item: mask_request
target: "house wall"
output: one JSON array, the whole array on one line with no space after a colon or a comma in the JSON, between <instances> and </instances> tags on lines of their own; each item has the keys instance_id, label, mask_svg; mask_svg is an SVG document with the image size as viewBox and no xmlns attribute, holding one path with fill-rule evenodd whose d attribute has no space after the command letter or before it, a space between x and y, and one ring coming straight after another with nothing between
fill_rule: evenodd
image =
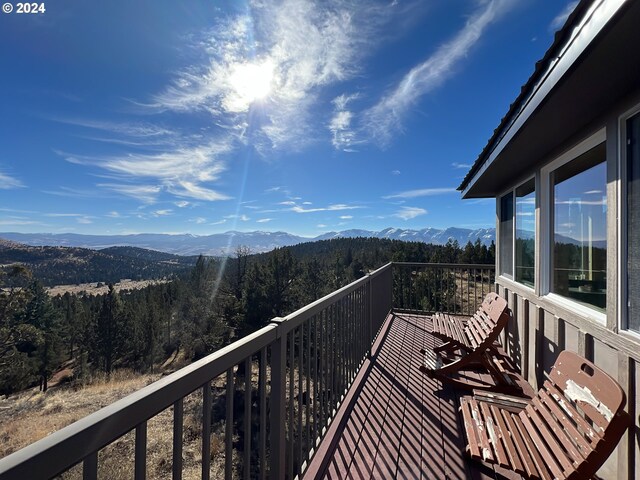
<instances>
[{"instance_id":1,"label":"house wall","mask_svg":"<svg viewBox=\"0 0 640 480\"><path fill-rule=\"evenodd\" d=\"M626 409L634 420L634 427L627 432L615 451L599 472L601 478L620 479L640 479L640 335L625 331L624 307L625 249L624 225L626 214L623 196L624 190L623 178L624 170L620 167L625 145L620 126L632 110L640 108L640 89L611 108L607 114L595 119L587 131L576 132L571 141L555 151L547 158L541 159L534 171L519 172L512 185L505 185L505 190L517 186L520 180L535 175L536 179L536 286L533 290L500 275L496 278L496 290L506 298L513 313L513 318L502 338L503 344L526 379L536 388L544 381L544 372L549 372L559 352L566 349L577 352L601 367L620 383L627 396ZM544 167L570 148L602 128L606 128L607 184L607 298L606 318L574 308L547 295L545 276L549 276L548 255L550 238L546 209L550 208L540 197L545 192L541 172ZM496 202L498 210L501 195L497 195ZM500 257L499 251L502 246L498 244L496 258Z\"/></svg>"}]
</instances>

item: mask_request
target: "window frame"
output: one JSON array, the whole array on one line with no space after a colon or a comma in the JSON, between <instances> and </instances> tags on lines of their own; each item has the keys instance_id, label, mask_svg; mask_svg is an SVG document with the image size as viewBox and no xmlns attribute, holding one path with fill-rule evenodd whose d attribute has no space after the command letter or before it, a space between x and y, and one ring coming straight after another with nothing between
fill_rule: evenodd
<instances>
[{"instance_id":1,"label":"window frame","mask_svg":"<svg viewBox=\"0 0 640 480\"><path fill-rule=\"evenodd\" d=\"M539 195L536 175L533 174L520 181L514 186L504 191L497 196L497 213L498 227L496 233L498 241L501 237L501 231L502 225L501 216L502 200L506 195L511 195L512 199L512 235L510 248L512 252L511 259L512 275L506 275L502 273L502 257L501 252L502 248L502 242L497 242L497 247L496 255L498 276L511 282L528 291L535 293L538 282L538 251L537 246L538 230L536 221L536 230L534 240L534 283L533 287L527 285L523 283L516 281L516 248L517 214L517 200L516 191L527 183L533 180L534 184L534 190L536 201L535 206L536 212L539 204Z\"/></svg>"},{"instance_id":2,"label":"window frame","mask_svg":"<svg viewBox=\"0 0 640 480\"><path fill-rule=\"evenodd\" d=\"M541 168L541 186L540 199L541 211L540 232L541 238L540 247L540 265L541 273L538 277L540 281L540 294L559 306L573 311L588 318L593 319L603 326L607 324L608 304L603 312L579 302L551 291L551 278L553 270L553 240L551 236L554 231L554 200L553 196L554 188L552 184L552 173L559 168L599 145L606 142L606 126L598 130L552 160ZM607 215L607 232L610 227ZM607 286L611 279L607 278ZM606 156L603 162L607 163Z\"/></svg>"},{"instance_id":3,"label":"window frame","mask_svg":"<svg viewBox=\"0 0 640 480\"><path fill-rule=\"evenodd\" d=\"M640 114L640 103L618 116L618 148L617 169L619 173L619 185L617 198L619 217L617 224L617 246L619 254L617 260L617 271L619 286L617 297L619 314L618 319L619 332L630 336L636 340L640 340L640 331L636 331L629 328L628 289L628 229L628 170L627 125L629 120L633 117Z\"/></svg>"}]
</instances>

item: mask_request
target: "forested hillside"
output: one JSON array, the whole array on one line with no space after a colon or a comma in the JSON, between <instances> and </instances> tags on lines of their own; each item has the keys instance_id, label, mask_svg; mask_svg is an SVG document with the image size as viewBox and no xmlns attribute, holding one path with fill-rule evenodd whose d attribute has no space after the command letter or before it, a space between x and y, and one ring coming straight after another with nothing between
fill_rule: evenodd
<instances>
[{"instance_id":1,"label":"forested hillside","mask_svg":"<svg viewBox=\"0 0 640 480\"><path fill-rule=\"evenodd\" d=\"M152 371L171 356L189 362L217 350L230 342L263 326L274 316L283 316L331 292L392 260L399 261L465 263L493 263L493 248L484 246L479 241L461 248L455 243L437 246L416 242L357 238L320 241L277 249L266 254L252 255L247 248L238 248L234 256L224 260L199 257L194 267L185 275L167 283L152 285L139 290L117 292L112 287L107 294L94 296L66 294L52 298L46 294L37 269L32 272L23 266L13 266L0 279L0 286L13 285L23 288L8 288L0 296L0 393L8 394L39 383L44 390L52 373L65 361L73 370L73 381L83 381L97 371L109 373L118 368L132 368L139 371ZM81 273L83 262L69 264ZM155 254L133 251L141 257ZM68 264L60 262L60 269Z\"/></svg>"},{"instance_id":2,"label":"forested hillside","mask_svg":"<svg viewBox=\"0 0 640 480\"><path fill-rule=\"evenodd\" d=\"M154 279L187 273L194 265L198 257L186 257L132 247L113 247L97 251L89 249L68 247L36 247L3 241L0 245L0 269L6 270L14 264L21 264L27 267L44 286L93 282L115 282L126 278L136 280ZM12 277L7 277L4 283L9 286L14 285Z\"/></svg>"}]
</instances>

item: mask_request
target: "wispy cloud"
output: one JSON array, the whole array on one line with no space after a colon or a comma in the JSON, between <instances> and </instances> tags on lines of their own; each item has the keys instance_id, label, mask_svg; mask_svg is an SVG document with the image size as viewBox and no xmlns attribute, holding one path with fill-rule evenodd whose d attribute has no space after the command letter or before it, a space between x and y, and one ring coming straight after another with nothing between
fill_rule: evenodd
<instances>
[{"instance_id":1,"label":"wispy cloud","mask_svg":"<svg viewBox=\"0 0 640 480\"><path fill-rule=\"evenodd\" d=\"M175 205L180 208L184 208L190 205L190 202L182 200L180 201L178 201L174 202Z\"/></svg>"},{"instance_id":2,"label":"wispy cloud","mask_svg":"<svg viewBox=\"0 0 640 480\"><path fill-rule=\"evenodd\" d=\"M400 218L406 221L407 220L412 219L418 216L423 215L428 213L426 209L415 207L403 207L392 216Z\"/></svg>"},{"instance_id":3,"label":"wispy cloud","mask_svg":"<svg viewBox=\"0 0 640 480\"><path fill-rule=\"evenodd\" d=\"M306 209L302 207L297 205L291 208L290 210L297 213L311 213L325 211L337 211L357 209L363 208L365 207L353 205L339 204L334 204L326 207L310 208Z\"/></svg>"},{"instance_id":4,"label":"wispy cloud","mask_svg":"<svg viewBox=\"0 0 640 480\"><path fill-rule=\"evenodd\" d=\"M421 97L431 92L444 83L453 73L455 68L468 54L470 50L480 39L488 26L502 16L515 2L511 0L492 0L482 2L482 8L470 17L463 29L451 40L440 47L428 59L411 69L394 89L388 93L376 104L365 112L365 128L373 141L383 146L389 144L394 134L401 131L404 118L409 111Z\"/></svg>"},{"instance_id":5,"label":"wispy cloud","mask_svg":"<svg viewBox=\"0 0 640 480\"><path fill-rule=\"evenodd\" d=\"M348 104L360 96L357 94L347 95L343 94L335 98L332 102L334 109L333 116L328 127L332 135L332 143L335 149L351 152L354 146L362 142L357 140L355 130L352 126L352 122L354 116L353 112L348 109Z\"/></svg>"},{"instance_id":6,"label":"wispy cloud","mask_svg":"<svg viewBox=\"0 0 640 480\"><path fill-rule=\"evenodd\" d=\"M349 215L343 215L339 217L340 219L344 220L348 220L353 219L353 216Z\"/></svg>"},{"instance_id":7,"label":"wispy cloud","mask_svg":"<svg viewBox=\"0 0 640 480\"><path fill-rule=\"evenodd\" d=\"M5 190L25 187L25 185L19 180L0 171L0 189Z\"/></svg>"},{"instance_id":8,"label":"wispy cloud","mask_svg":"<svg viewBox=\"0 0 640 480\"><path fill-rule=\"evenodd\" d=\"M259 219L255 221L258 223L265 223L269 222L273 220L272 218L262 218L264 219Z\"/></svg>"},{"instance_id":9,"label":"wispy cloud","mask_svg":"<svg viewBox=\"0 0 640 480\"><path fill-rule=\"evenodd\" d=\"M119 194L133 198L143 203L150 204L155 203L161 190L160 186L150 185L137 185L125 184L103 183L99 183L98 187L110 190Z\"/></svg>"},{"instance_id":10,"label":"wispy cloud","mask_svg":"<svg viewBox=\"0 0 640 480\"><path fill-rule=\"evenodd\" d=\"M189 221L197 224L203 224L207 222L206 218L202 217L198 217L194 218L189 220Z\"/></svg>"},{"instance_id":11,"label":"wispy cloud","mask_svg":"<svg viewBox=\"0 0 640 480\"><path fill-rule=\"evenodd\" d=\"M310 141L315 134L313 108L316 104L321 89L352 77L358 71L359 59L369 51L363 47L373 34L370 25L383 22L390 6L376 5L358 1L330 0L326 2L314 2L310 0L286 0L279 2L254 2L246 13L220 20L216 26L193 42L193 48L206 55L204 64L193 66L179 73L171 85L153 98L152 108L191 112L204 110L243 138L250 136L253 143L258 149L289 147L295 149ZM260 109L262 115L250 116L251 109Z\"/></svg>"},{"instance_id":12,"label":"wispy cloud","mask_svg":"<svg viewBox=\"0 0 640 480\"><path fill-rule=\"evenodd\" d=\"M457 189L453 188L427 188L423 189L420 189L404 191L399 193L385 196L381 197L384 199L388 199L403 198L401 199L414 198L428 196L432 196L455 193Z\"/></svg>"},{"instance_id":13,"label":"wispy cloud","mask_svg":"<svg viewBox=\"0 0 640 480\"><path fill-rule=\"evenodd\" d=\"M451 165L453 168L458 169L468 169L472 167L472 164L464 163L453 162Z\"/></svg>"},{"instance_id":14,"label":"wispy cloud","mask_svg":"<svg viewBox=\"0 0 640 480\"><path fill-rule=\"evenodd\" d=\"M393 170L391 173L392 175L397 176L401 174L401 171L397 170Z\"/></svg>"},{"instance_id":15,"label":"wispy cloud","mask_svg":"<svg viewBox=\"0 0 640 480\"><path fill-rule=\"evenodd\" d=\"M173 211L170 209L158 209L160 210L155 210L153 213L154 216L158 217L171 215Z\"/></svg>"},{"instance_id":16,"label":"wispy cloud","mask_svg":"<svg viewBox=\"0 0 640 480\"><path fill-rule=\"evenodd\" d=\"M225 141L221 141L193 147L183 146L172 151L159 153L131 153L127 155L104 157L93 157L73 155L62 152L56 152L70 163L95 166L104 169L130 181L138 181L142 179L152 179L158 182L157 187L151 187L138 185L127 187L121 185L114 188L113 184L99 184L100 187L105 187L115 191L141 200L146 203L153 203L155 196L161 189L176 196L211 201L230 199L230 197L210 187L212 183L218 181L222 172L226 171L226 165L222 157L233 149L231 144Z\"/></svg>"},{"instance_id":17,"label":"wispy cloud","mask_svg":"<svg viewBox=\"0 0 640 480\"><path fill-rule=\"evenodd\" d=\"M552 21L549 26L549 30L555 31L561 28L564 24L569 16L578 4L580 2L577 0L569 2L565 7Z\"/></svg>"}]
</instances>

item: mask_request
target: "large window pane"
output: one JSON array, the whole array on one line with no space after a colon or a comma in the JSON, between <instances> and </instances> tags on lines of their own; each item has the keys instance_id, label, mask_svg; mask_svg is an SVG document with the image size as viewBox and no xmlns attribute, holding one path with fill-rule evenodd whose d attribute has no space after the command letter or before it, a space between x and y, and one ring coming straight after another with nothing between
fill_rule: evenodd
<instances>
[{"instance_id":1,"label":"large window pane","mask_svg":"<svg viewBox=\"0 0 640 480\"><path fill-rule=\"evenodd\" d=\"M535 182L533 179L516 189L516 223L515 262L515 280L520 283L532 287L534 286L535 234Z\"/></svg>"},{"instance_id":2,"label":"large window pane","mask_svg":"<svg viewBox=\"0 0 640 480\"><path fill-rule=\"evenodd\" d=\"M603 311L606 306L606 181L605 147L603 143L553 172L554 224L553 276L552 291Z\"/></svg>"},{"instance_id":3,"label":"large window pane","mask_svg":"<svg viewBox=\"0 0 640 480\"><path fill-rule=\"evenodd\" d=\"M636 115L627 122L628 141L627 164L628 220L627 246L628 254L627 264L628 272L628 328L640 332L640 115Z\"/></svg>"},{"instance_id":4,"label":"large window pane","mask_svg":"<svg viewBox=\"0 0 640 480\"><path fill-rule=\"evenodd\" d=\"M500 205L500 225L499 242L500 256L500 273L511 277L513 274L513 194L509 193L501 198Z\"/></svg>"}]
</instances>

